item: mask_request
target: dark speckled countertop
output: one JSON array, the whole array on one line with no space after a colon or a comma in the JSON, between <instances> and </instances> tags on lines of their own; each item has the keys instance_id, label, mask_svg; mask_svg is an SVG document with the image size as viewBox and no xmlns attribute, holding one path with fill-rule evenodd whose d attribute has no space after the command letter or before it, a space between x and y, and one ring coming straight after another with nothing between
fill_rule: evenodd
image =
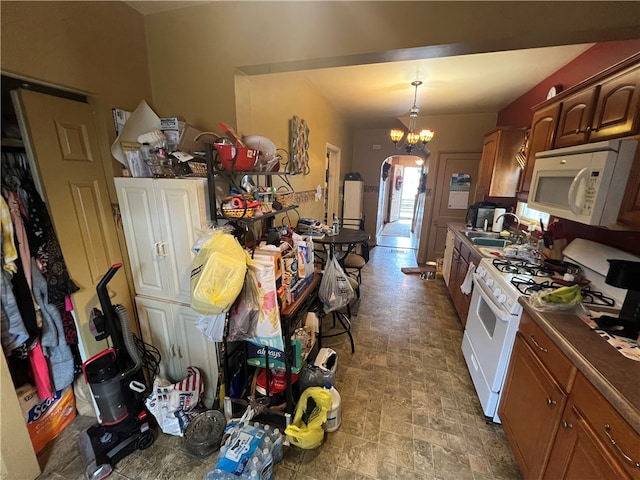
<instances>
[{"instance_id":1,"label":"dark speckled countertop","mask_svg":"<svg viewBox=\"0 0 640 480\"><path fill-rule=\"evenodd\" d=\"M578 316L558 313L540 312L530 308L527 297L522 297L518 300L524 307L526 311L534 320L549 336L578 369L627 421L640 435L640 362L632 360L622 355L581 320Z\"/></svg>"}]
</instances>

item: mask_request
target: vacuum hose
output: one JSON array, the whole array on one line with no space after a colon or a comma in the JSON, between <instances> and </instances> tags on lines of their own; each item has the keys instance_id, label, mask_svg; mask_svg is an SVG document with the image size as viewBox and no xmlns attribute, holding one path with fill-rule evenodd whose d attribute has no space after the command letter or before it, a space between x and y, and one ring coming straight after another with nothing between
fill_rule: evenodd
<instances>
[{"instance_id":1,"label":"vacuum hose","mask_svg":"<svg viewBox=\"0 0 640 480\"><path fill-rule=\"evenodd\" d=\"M124 306L119 304L114 307L117 315L120 321L125 347L131 359L134 363L134 365L126 371L121 373L120 378L123 378L139 370L142 365L142 360L136 347L128 313Z\"/></svg>"}]
</instances>

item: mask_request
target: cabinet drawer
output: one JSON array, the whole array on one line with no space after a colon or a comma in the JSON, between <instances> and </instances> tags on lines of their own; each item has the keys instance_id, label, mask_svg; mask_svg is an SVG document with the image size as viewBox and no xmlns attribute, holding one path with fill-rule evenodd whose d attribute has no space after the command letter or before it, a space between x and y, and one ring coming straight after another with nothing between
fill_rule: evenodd
<instances>
[{"instance_id":1,"label":"cabinet drawer","mask_svg":"<svg viewBox=\"0 0 640 480\"><path fill-rule=\"evenodd\" d=\"M567 392L569 392L576 373L576 368L572 363L560 350L547 335L535 322L529 315L523 313L519 329L522 334L523 338L532 349L543 364L552 374L560 386Z\"/></svg>"},{"instance_id":2,"label":"cabinet drawer","mask_svg":"<svg viewBox=\"0 0 640 480\"><path fill-rule=\"evenodd\" d=\"M461 259L462 258L468 262L471 254L471 249L468 245L463 242L461 242L459 250Z\"/></svg>"},{"instance_id":3,"label":"cabinet drawer","mask_svg":"<svg viewBox=\"0 0 640 480\"><path fill-rule=\"evenodd\" d=\"M581 412L587 423L599 440L605 444L607 449L620 463L634 479L640 479L640 440L640 436L632 428L617 412L611 405L582 374L578 374L575 383L572 394L576 407Z\"/></svg>"}]
</instances>

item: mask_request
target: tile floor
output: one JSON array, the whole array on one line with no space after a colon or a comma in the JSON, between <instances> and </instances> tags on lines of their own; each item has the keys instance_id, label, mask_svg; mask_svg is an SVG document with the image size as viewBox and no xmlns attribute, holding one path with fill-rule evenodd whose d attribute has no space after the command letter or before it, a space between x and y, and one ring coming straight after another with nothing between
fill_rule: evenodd
<instances>
[{"instance_id":1,"label":"tile floor","mask_svg":"<svg viewBox=\"0 0 640 480\"><path fill-rule=\"evenodd\" d=\"M486 422L465 365L460 349L462 330L443 280L439 277L432 281L421 280L419 275L403 275L399 269L404 266L415 266L414 252L408 249L377 247L371 250L371 258L363 273L362 297L352 326L356 343L356 353L351 355L348 340L345 335L325 340L324 346L330 346L338 352L338 375L337 386L342 398L343 421L339 430L326 436L325 444L314 450L288 449L284 460L275 470L276 480L419 479L463 480L522 479L500 426ZM133 453L118 464L110 479L201 479L216 461L214 456L203 459L190 457L182 451L180 438L162 434L148 450ZM40 457L46 465L40 479L82 479L82 465L75 444L76 435L94 422L94 418L79 417Z\"/></svg>"}]
</instances>

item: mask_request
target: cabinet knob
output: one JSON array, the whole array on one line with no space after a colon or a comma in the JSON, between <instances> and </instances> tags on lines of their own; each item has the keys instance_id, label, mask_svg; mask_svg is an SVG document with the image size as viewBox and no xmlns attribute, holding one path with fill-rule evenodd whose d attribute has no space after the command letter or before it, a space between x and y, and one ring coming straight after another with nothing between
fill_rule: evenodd
<instances>
[{"instance_id":1,"label":"cabinet knob","mask_svg":"<svg viewBox=\"0 0 640 480\"><path fill-rule=\"evenodd\" d=\"M181 346L178 345L178 349L177 347L178 353L178 358L182 359Z\"/></svg>"},{"instance_id":2,"label":"cabinet knob","mask_svg":"<svg viewBox=\"0 0 640 480\"><path fill-rule=\"evenodd\" d=\"M171 346L171 353L172 357L175 357L176 355L175 350L175 346L173 343Z\"/></svg>"},{"instance_id":3,"label":"cabinet knob","mask_svg":"<svg viewBox=\"0 0 640 480\"><path fill-rule=\"evenodd\" d=\"M566 429L570 429L574 426L572 424L567 422L564 419L562 422L562 428Z\"/></svg>"},{"instance_id":4,"label":"cabinet knob","mask_svg":"<svg viewBox=\"0 0 640 480\"><path fill-rule=\"evenodd\" d=\"M552 406L557 404L557 402L551 398L549 397L547 397L546 401L549 406Z\"/></svg>"}]
</instances>

